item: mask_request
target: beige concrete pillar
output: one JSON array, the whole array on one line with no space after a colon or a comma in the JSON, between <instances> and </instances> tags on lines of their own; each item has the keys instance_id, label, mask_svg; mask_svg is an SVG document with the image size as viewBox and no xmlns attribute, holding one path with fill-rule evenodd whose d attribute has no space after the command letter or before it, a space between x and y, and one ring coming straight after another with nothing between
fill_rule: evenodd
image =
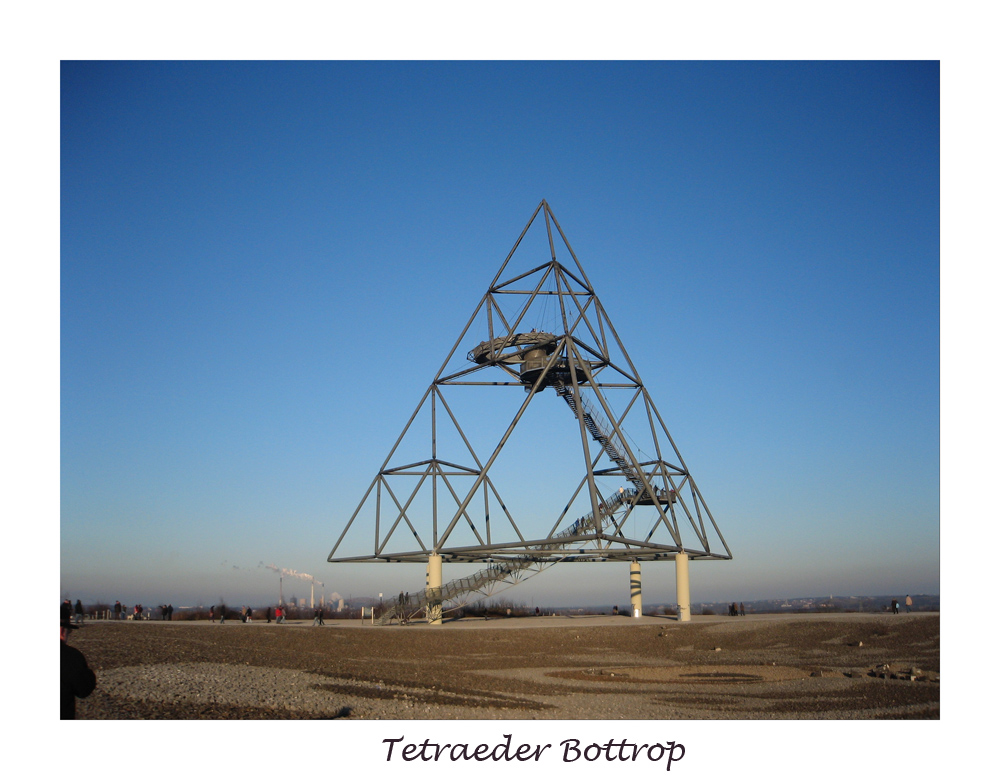
<instances>
[{"instance_id":1,"label":"beige concrete pillar","mask_svg":"<svg viewBox=\"0 0 1000 780\"><path fill-rule=\"evenodd\" d=\"M442 620L441 588L442 584L442 559L440 555L431 554L428 559L426 579L427 611L428 623L432 625L442 625Z\"/></svg>"},{"instance_id":2,"label":"beige concrete pillar","mask_svg":"<svg viewBox=\"0 0 1000 780\"><path fill-rule=\"evenodd\" d=\"M630 584L631 606L631 615L634 617L641 617L642 613L641 567L640 562L634 561L630 563Z\"/></svg>"},{"instance_id":3,"label":"beige concrete pillar","mask_svg":"<svg viewBox=\"0 0 1000 780\"><path fill-rule=\"evenodd\" d=\"M676 571L676 586L678 621L686 622L691 620L690 601L690 591L688 565L689 561L687 553L683 552L679 552L675 557Z\"/></svg>"}]
</instances>

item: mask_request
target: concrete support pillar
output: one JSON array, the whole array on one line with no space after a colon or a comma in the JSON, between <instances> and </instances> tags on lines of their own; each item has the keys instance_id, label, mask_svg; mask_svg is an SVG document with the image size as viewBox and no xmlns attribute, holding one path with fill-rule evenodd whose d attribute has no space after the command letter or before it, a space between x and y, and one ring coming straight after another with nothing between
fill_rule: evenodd
<instances>
[{"instance_id":1,"label":"concrete support pillar","mask_svg":"<svg viewBox=\"0 0 1000 780\"><path fill-rule=\"evenodd\" d=\"M641 567L640 562L634 561L630 565L630 585L631 607L631 615L634 617L641 617L642 613Z\"/></svg>"},{"instance_id":2,"label":"concrete support pillar","mask_svg":"<svg viewBox=\"0 0 1000 780\"><path fill-rule=\"evenodd\" d=\"M432 625L442 625L442 610L441 597L442 575L442 559L440 555L431 554L428 559L426 579L427 611L428 623Z\"/></svg>"},{"instance_id":3,"label":"concrete support pillar","mask_svg":"<svg viewBox=\"0 0 1000 780\"><path fill-rule=\"evenodd\" d=\"M690 601L690 591L688 565L689 561L687 553L680 552L675 556L676 572L676 586L678 621L686 622L691 620Z\"/></svg>"}]
</instances>

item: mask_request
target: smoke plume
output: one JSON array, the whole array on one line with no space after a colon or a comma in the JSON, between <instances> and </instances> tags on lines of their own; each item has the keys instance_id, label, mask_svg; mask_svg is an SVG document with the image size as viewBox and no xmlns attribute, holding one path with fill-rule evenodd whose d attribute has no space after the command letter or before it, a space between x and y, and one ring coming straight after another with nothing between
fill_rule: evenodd
<instances>
[{"instance_id":1,"label":"smoke plume","mask_svg":"<svg viewBox=\"0 0 1000 780\"><path fill-rule=\"evenodd\" d=\"M302 579L316 584L321 586L324 584L311 575L291 569L287 569L279 567L274 564L268 564L264 567L277 573L283 577Z\"/></svg>"}]
</instances>

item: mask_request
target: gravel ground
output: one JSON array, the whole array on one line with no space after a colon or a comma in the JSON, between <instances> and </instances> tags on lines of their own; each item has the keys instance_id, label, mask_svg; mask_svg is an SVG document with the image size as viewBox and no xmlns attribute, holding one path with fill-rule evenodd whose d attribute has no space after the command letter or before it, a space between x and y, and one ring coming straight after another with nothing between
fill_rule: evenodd
<instances>
[{"instance_id":1,"label":"gravel ground","mask_svg":"<svg viewBox=\"0 0 1000 780\"><path fill-rule=\"evenodd\" d=\"M662 618L533 618L382 627L332 620L326 626L190 622L91 622L70 637L98 674L98 690L78 703L78 719L468 719L939 719L939 615L913 614L754 615L745 618L699 617L685 624Z\"/></svg>"}]
</instances>

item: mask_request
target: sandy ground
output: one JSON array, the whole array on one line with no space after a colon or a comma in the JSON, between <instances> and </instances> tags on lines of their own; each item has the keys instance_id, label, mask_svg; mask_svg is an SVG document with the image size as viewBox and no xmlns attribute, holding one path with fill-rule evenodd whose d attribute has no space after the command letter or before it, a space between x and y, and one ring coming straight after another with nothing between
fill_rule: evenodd
<instances>
[{"instance_id":1,"label":"sandy ground","mask_svg":"<svg viewBox=\"0 0 1000 780\"><path fill-rule=\"evenodd\" d=\"M689 624L656 617L524 618L455 621L442 625L373 626L356 621L328 621L326 626L194 622L90 623L72 634L71 643L81 649L98 675L98 690L78 704L79 719L560 719L939 719L940 619L936 613L903 614L755 615L739 618L697 616Z\"/></svg>"}]
</instances>

